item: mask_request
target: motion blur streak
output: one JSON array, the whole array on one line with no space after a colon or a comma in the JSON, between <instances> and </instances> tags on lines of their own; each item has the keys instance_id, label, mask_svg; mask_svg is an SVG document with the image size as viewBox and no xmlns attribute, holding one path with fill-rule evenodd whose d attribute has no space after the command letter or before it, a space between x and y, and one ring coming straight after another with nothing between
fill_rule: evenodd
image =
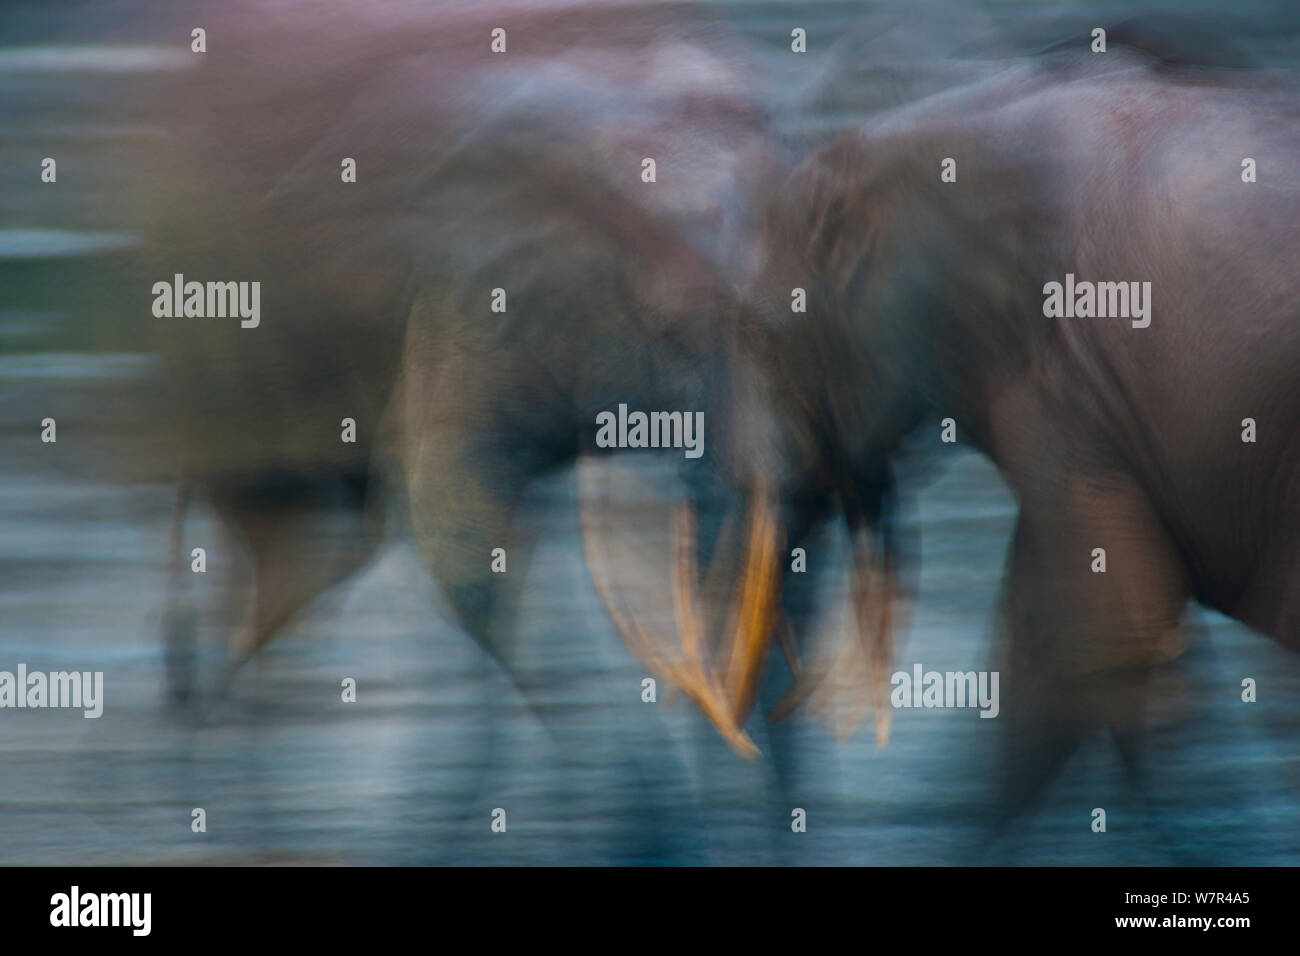
<instances>
[{"instance_id":1,"label":"motion blur streak","mask_svg":"<svg viewBox=\"0 0 1300 956\"><path fill-rule=\"evenodd\" d=\"M0 23L0 671L104 673L102 718L50 708L0 709L0 863L294 862L497 863L1300 863L1297 617L1296 155L1300 13L1291 4L957 2L440 3L417 0L122 0L111 5L10 0ZM997 720L957 707L892 709L891 675L1004 671ZM1150 282L1147 328L1116 318L1047 318L1042 288L1069 275L1092 282ZM621 406L701 421L699 459L674 448L598 448L596 416ZM212 292L190 308L153 310L178 275ZM1094 834L1078 808L1106 807L1113 832ZM257 323L217 306L246 288Z\"/></svg>"}]
</instances>

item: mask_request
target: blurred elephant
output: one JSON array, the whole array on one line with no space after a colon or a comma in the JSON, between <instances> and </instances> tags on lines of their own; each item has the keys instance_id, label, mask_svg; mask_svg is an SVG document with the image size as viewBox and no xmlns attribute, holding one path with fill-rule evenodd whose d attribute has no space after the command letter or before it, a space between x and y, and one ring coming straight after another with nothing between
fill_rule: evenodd
<instances>
[{"instance_id":1,"label":"blurred elephant","mask_svg":"<svg viewBox=\"0 0 1300 956\"><path fill-rule=\"evenodd\" d=\"M868 524L887 518L901 443L919 429L933 429L936 447L946 417L1000 469L1020 505L1002 601L1005 633L1003 812L1021 811L1091 730L1108 727L1134 769L1149 667L1177 653L1183 610L1192 598L1300 651L1300 177L1290 160L1300 148L1294 77L1182 70L1118 47L1102 57L1065 49L885 115L803 163L773 204L764 232L766 246L734 349L725 469L731 484L793 522L808 512L798 502L835 494ZM754 629L742 643L759 654L769 635ZM886 568L894 561L892 545L876 541Z\"/></svg>"},{"instance_id":2,"label":"blurred elephant","mask_svg":"<svg viewBox=\"0 0 1300 956\"><path fill-rule=\"evenodd\" d=\"M266 643L299 608L362 565L380 541L393 490L407 511L431 571L465 629L525 684L510 660L513 607L526 566L529 531L513 520L520 499L534 480L596 445L597 414L617 408L703 411L737 303L728 264L741 236L751 232L749 197L776 161L765 123L726 28L700 9L671 5L464 9L394 2L359 24L350 4L230 5L212 11L202 62L165 97L165 139L140 158L142 228L146 236L140 293L122 308L147 316L145 292L155 280L261 281L261 322L246 329L234 318L157 318L165 367L160 455L175 462L181 481L173 543L172 683L179 697L190 688L181 589L185 511L192 493L203 493L252 552L254 605L233 653L235 667ZM733 740L740 741L728 712L702 683L688 688ZM492 573L495 548L506 549L509 574Z\"/></svg>"}]
</instances>

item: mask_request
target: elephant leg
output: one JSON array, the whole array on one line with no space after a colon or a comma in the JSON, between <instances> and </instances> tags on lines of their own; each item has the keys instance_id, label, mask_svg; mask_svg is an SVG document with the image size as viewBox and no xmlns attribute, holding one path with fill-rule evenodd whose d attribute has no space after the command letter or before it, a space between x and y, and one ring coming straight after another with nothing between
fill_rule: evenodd
<instances>
[{"instance_id":1,"label":"elephant leg","mask_svg":"<svg viewBox=\"0 0 1300 956\"><path fill-rule=\"evenodd\" d=\"M1118 744L1131 780L1140 784L1140 747L1149 669L1178 655L1184 645L1179 623L1190 595L1185 567L1147 498L1132 478L1117 469L1078 475L1063 471L1056 481L1042 481L1052 494L1023 498L1003 594L1006 635L1002 720L1006 722L999 812L1003 824L1029 809L1081 742L1096 731L1109 730Z\"/></svg>"},{"instance_id":2,"label":"elephant leg","mask_svg":"<svg viewBox=\"0 0 1300 956\"><path fill-rule=\"evenodd\" d=\"M400 438L410 522L426 565L461 626L488 654L509 671L514 609L525 573L530 541L514 519L526 486L545 469L538 443L527 432L512 430L508 403L513 392L504 360L467 355L449 344L440 349L417 330L412 331L402 389L403 402Z\"/></svg>"},{"instance_id":3,"label":"elephant leg","mask_svg":"<svg viewBox=\"0 0 1300 956\"><path fill-rule=\"evenodd\" d=\"M383 509L370 500L373 477L366 472L337 472L310 474L282 474L211 486L208 493L219 516L231 534L247 546L251 565L251 596L246 617L232 635L228 664L218 685L217 697L223 696L242 668L300 612L321 595L359 571L377 552L383 533Z\"/></svg>"},{"instance_id":4,"label":"elephant leg","mask_svg":"<svg viewBox=\"0 0 1300 956\"><path fill-rule=\"evenodd\" d=\"M504 349L481 324L462 315L455 300L426 294L415 299L408 322L395 405L398 453L404 473L410 523L427 567L463 627L485 651L504 666L508 663L515 599L525 571L527 540L516 526L515 513L526 488L556 457L545 452L556 430L550 397L542 393L553 384L537 376L536 358Z\"/></svg>"},{"instance_id":5,"label":"elephant leg","mask_svg":"<svg viewBox=\"0 0 1300 956\"><path fill-rule=\"evenodd\" d=\"M516 518L520 497L533 476L524 472L505 450L494 448L490 441L481 441L458 429L447 429L427 444L434 459L408 473L411 522L426 566L462 628L517 682L519 676L513 665L513 635L516 610L532 547L532 535Z\"/></svg>"},{"instance_id":6,"label":"elephant leg","mask_svg":"<svg viewBox=\"0 0 1300 956\"><path fill-rule=\"evenodd\" d=\"M472 431L449 416L445 421L423 423L418 433L404 435L409 520L422 558L455 623L518 688L520 681L513 662L512 640L518 600L527 570L531 542L515 518L525 479L482 422ZM464 714L464 738L456 746L471 756L454 782L453 792L437 802L446 808L435 814L426 798L415 799L403 816L424 833L414 842L405 833L400 841L402 862L461 863L480 859L495 847L480 840L481 823L499 802L487 789L503 738L503 711L483 694L482 706ZM446 742L419 742L411 759L421 765L439 765ZM476 665L473 679L487 681L492 666L485 660ZM421 856L430 847L439 847L437 859Z\"/></svg>"},{"instance_id":7,"label":"elephant leg","mask_svg":"<svg viewBox=\"0 0 1300 956\"><path fill-rule=\"evenodd\" d=\"M254 567L254 592L251 618L244 632L235 639L234 660L245 661L269 642L290 619L314 599L358 571L373 557L382 538L384 520L381 507L367 507L372 478L367 473L341 473L322 476L296 477L251 485L218 500L218 507L248 543Z\"/></svg>"},{"instance_id":8,"label":"elephant leg","mask_svg":"<svg viewBox=\"0 0 1300 956\"><path fill-rule=\"evenodd\" d=\"M780 558L789 567L794 547L805 549L807 570L786 574L781 593L781 608L786 628L783 652L769 655L769 673L761 686L755 723L762 722L772 783L771 799L764 802L777 863L803 864L827 857L828 847L821 845L817 834L833 832L834 801L826 797L835 791L839 751L829 731L816 726L805 713L773 722L769 717L797 682L803 667L812 665L815 637L822 629L834 626L821 603L832 560L841 560L847 565L851 559L833 547L832 530L826 508L800 510L800 521L791 524L790 538ZM796 807L804 810L816 826L795 838L791 831L792 812Z\"/></svg>"},{"instance_id":9,"label":"elephant leg","mask_svg":"<svg viewBox=\"0 0 1300 956\"><path fill-rule=\"evenodd\" d=\"M588 831L569 848L577 859L669 862L680 855L674 838L694 827L677 803L683 786L674 789L663 761L672 757L669 739L639 735L632 747L618 748L614 757L602 757L604 742L591 726L604 713L623 713L623 705L604 702L602 693L554 662L554 654L572 639L561 616L538 639L548 642L536 652L519 644L520 612L537 534L534 512L521 506L527 488L548 469L547 446L532 448L500 440L501 430L477 418L473 429L453 421L425 432L426 462L408 462L411 520L425 563L463 630L494 660L550 743L542 798L532 805L532 813L552 813L563 807L564 815L597 820L609 812L611 794L576 783L599 777L614 780L618 799L634 807L613 827ZM503 803L492 776L497 751L518 726L519 714L512 704L501 707L485 699L479 727L466 729L475 737L467 778L458 784L458 813L452 814L445 842L460 859L510 861L508 843L492 840L483 822L489 809ZM576 605L561 601L562 613L575 613ZM590 710L574 711L574 699L581 699Z\"/></svg>"}]
</instances>

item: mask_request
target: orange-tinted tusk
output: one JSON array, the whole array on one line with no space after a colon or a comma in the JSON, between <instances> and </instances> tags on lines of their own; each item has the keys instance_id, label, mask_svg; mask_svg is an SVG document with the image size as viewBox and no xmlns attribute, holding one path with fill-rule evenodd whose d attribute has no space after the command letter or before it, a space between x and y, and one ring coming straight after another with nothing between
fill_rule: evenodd
<instances>
[{"instance_id":1,"label":"orange-tinted tusk","mask_svg":"<svg viewBox=\"0 0 1300 956\"><path fill-rule=\"evenodd\" d=\"M679 680L684 680L683 687L720 732L742 756L751 757L758 755L758 750L734 716L724 691L706 665L703 654L703 628L696 598L696 526L693 509L684 504L677 512L674 530L675 581L674 601L678 630L685 655L685 673Z\"/></svg>"},{"instance_id":2,"label":"orange-tinted tusk","mask_svg":"<svg viewBox=\"0 0 1300 956\"><path fill-rule=\"evenodd\" d=\"M736 724L743 725L753 707L759 685L764 657L770 641L779 597L778 528L774 507L767 494L760 490L752 511L746 548L741 596L737 605L738 617L730 631L734 635L727 663L726 689Z\"/></svg>"},{"instance_id":3,"label":"orange-tinted tusk","mask_svg":"<svg viewBox=\"0 0 1300 956\"><path fill-rule=\"evenodd\" d=\"M676 664L658 652L653 643L643 634L634 617L625 607L618 589L611 579L609 570L613 565L613 559L605 543L605 527L597 527L596 520L588 506L584 504L580 509L580 521L589 572L606 611L619 634L632 652L651 670L679 684Z\"/></svg>"},{"instance_id":4,"label":"orange-tinted tusk","mask_svg":"<svg viewBox=\"0 0 1300 956\"><path fill-rule=\"evenodd\" d=\"M693 511L684 506L678 511L673 527L673 601L684 658L676 659L663 653L637 622L636 615L631 613L611 573L616 564L606 540L610 529L601 517L611 510L600 505L605 490L592 463L584 458L578 464L581 504L578 509L588 570L605 610L624 644L650 671L675 685L693 700L731 747L746 758L758 757L759 751L736 719L733 701L706 663L707 656L695 579L695 525Z\"/></svg>"}]
</instances>

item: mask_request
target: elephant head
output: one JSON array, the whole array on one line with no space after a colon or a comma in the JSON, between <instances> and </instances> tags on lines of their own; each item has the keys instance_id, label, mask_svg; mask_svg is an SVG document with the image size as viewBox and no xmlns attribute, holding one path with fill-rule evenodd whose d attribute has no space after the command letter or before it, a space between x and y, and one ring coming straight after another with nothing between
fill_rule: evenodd
<instances>
[{"instance_id":1,"label":"elephant head","mask_svg":"<svg viewBox=\"0 0 1300 956\"><path fill-rule=\"evenodd\" d=\"M713 436L705 465L706 487L723 501L722 517L703 532L689 500L673 518L672 585L678 640L670 643L645 631L606 584L601 590L625 640L653 670L680 685L742 754L756 751L743 728L754 706L770 649L779 645L796 673L795 683L769 716L780 720L811 699L843 736L874 708L878 743L884 745L889 733L888 678L904 592L895 525L895 492L890 457L920 414L919 405L883 343L864 339L844 304L847 292L840 284L849 245L872 241L862 234L880 220L858 216L871 197L846 201L844 193L868 185L860 167L846 165L846 155L833 149L801 167L770 195L740 278L741 297L718 347L722 356L706 394ZM782 597L795 549L820 525L841 521L853 546L852 597L856 632L831 648L808 648L783 615ZM606 564L605 545L592 529L599 494L584 495L593 568ZM862 286L867 265L855 265L852 280ZM699 573L701 555L709 555L707 573Z\"/></svg>"}]
</instances>

